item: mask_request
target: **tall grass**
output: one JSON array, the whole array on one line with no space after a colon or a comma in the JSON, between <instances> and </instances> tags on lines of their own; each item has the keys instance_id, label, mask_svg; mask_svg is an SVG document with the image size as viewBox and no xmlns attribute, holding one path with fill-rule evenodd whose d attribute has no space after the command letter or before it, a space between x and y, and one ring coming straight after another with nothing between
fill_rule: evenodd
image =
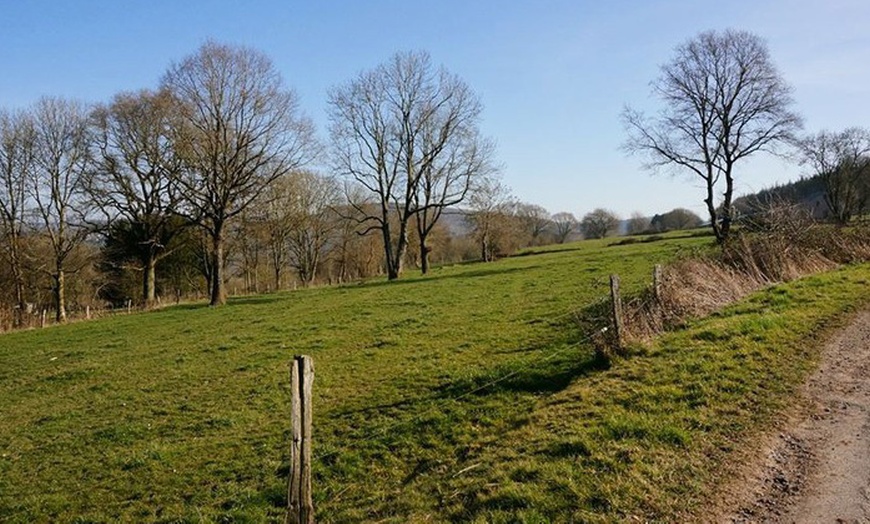
<instances>
[{"instance_id":1,"label":"tall grass","mask_svg":"<svg viewBox=\"0 0 870 524\"><path fill-rule=\"evenodd\" d=\"M680 325L688 319L702 317L733 303L764 287L831 270L843 264L870 261L870 225L863 222L847 228L815 223L802 212L789 207L773 207L740 230L722 247L680 258L663 267L657 294L650 288L628 299L625 309L626 337L631 340L648 340L669 327Z\"/></svg>"}]
</instances>

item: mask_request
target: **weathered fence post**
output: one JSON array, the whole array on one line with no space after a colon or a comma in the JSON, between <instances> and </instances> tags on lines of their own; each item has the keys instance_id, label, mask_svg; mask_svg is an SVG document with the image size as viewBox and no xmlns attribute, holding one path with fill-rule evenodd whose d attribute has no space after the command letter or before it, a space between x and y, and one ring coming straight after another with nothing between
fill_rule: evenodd
<instances>
[{"instance_id":1,"label":"weathered fence post","mask_svg":"<svg viewBox=\"0 0 870 524\"><path fill-rule=\"evenodd\" d=\"M619 279L618 275L614 274L610 277L611 290L612 316L615 341L618 347L622 349L624 340L623 310L619 287Z\"/></svg>"},{"instance_id":2,"label":"weathered fence post","mask_svg":"<svg viewBox=\"0 0 870 524\"><path fill-rule=\"evenodd\" d=\"M91 306L87 305L85 310L85 314L86 320L90 320L91 318L91 314L90 307Z\"/></svg>"},{"instance_id":3,"label":"weathered fence post","mask_svg":"<svg viewBox=\"0 0 870 524\"><path fill-rule=\"evenodd\" d=\"M41 328L45 328L46 324L47 310L43 308L41 315L41 322L40 326Z\"/></svg>"},{"instance_id":4,"label":"weathered fence post","mask_svg":"<svg viewBox=\"0 0 870 524\"><path fill-rule=\"evenodd\" d=\"M659 263L654 266L653 277L653 289L654 299L660 303L662 297L661 293L662 279L662 267Z\"/></svg>"},{"instance_id":5,"label":"weathered fence post","mask_svg":"<svg viewBox=\"0 0 870 524\"><path fill-rule=\"evenodd\" d=\"M288 493L287 524L314 524L314 512L311 488L312 400L314 373L312 357L303 355L295 357L291 365L290 377L291 389L291 438L290 471Z\"/></svg>"},{"instance_id":6,"label":"weathered fence post","mask_svg":"<svg viewBox=\"0 0 870 524\"><path fill-rule=\"evenodd\" d=\"M126 309L128 314L131 313L132 305L132 299L127 299L126 304Z\"/></svg>"}]
</instances>

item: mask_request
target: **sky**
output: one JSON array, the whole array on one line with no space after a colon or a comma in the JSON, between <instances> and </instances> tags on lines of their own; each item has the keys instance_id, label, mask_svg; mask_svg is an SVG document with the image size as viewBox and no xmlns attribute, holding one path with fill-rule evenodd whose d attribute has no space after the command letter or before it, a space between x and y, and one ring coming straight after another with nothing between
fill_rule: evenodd
<instances>
[{"instance_id":1,"label":"sky","mask_svg":"<svg viewBox=\"0 0 870 524\"><path fill-rule=\"evenodd\" d=\"M266 0L232 1L104 0L0 0L0 108L24 108L46 94L99 103L122 91L156 87L167 66L195 52L207 40L253 47L267 54L301 100L302 110L316 122L321 139L327 141L327 91L384 62L397 51L429 51L433 62L460 76L480 97L485 107L480 130L497 144L496 160L515 197L555 212L570 211L579 217L596 207L609 208L625 216L635 212L651 215L682 206L703 214L701 180L680 174L651 174L619 148L627 138L619 116L626 105L652 113L660 106L650 95L650 82L657 77L660 65L670 60L675 47L705 30L743 29L766 39L772 59L793 89L796 110L803 115L806 132L870 125L870 31L870 3L865 0L611 0L436 0ZM805 169L780 157L759 156L736 168L737 192L743 194L799 178Z\"/></svg>"}]
</instances>

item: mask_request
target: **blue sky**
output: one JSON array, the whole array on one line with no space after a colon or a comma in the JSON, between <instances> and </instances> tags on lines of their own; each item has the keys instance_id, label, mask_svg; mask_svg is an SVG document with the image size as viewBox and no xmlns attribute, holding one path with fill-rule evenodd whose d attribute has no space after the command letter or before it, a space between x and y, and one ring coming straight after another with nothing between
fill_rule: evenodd
<instances>
[{"instance_id":1,"label":"blue sky","mask_svg":"<svg viewBox=\"0 0 870 524\"><path fill-rule=\"evenodd\" d=\"M55 95L95 102L107 100L116 92L155 86L169 63L195 51L207 39L256 47L270 56L326 139L326 90L404 50L423 50L475 88L485 106L482 130L496 141L505 180L519 199L543 205L552 212L571 211L579 216L595 207L608 207L626 216L635 210L650 214L681 206L703 212L700 186L688 176L652 176L640 169L640 160L626 156L618 149L625 137L618 115L626 103L641 109L654 109L648 86L675 46L703 30L733 28L752 31L767 39L774 62L794 89L797 110L804 115L807 131L870 124L870 31L870 3L863 0L728 0L568 1L450 0L425 2L383 0L185 1L92 1L0 0L0 106L11 108L26 106L42 95ZM747 192L799 177L802 168L776 158L760 158L738 168L738 192Z\"/></svg>"}]
</instances>

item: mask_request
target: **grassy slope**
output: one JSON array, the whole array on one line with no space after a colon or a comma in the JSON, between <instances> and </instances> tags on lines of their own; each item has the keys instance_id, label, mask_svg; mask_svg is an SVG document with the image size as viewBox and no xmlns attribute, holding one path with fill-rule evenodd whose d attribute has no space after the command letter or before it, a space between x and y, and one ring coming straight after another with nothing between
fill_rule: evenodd
<instances>
[{"instance_id":1,"label":"grassy slope","mask_svg":"<svg viewBox=\"0 0 870 524\"><path fill-rule=\"evenodd\" d=\"M801 341L866 294L868 267L858 267L773 290L734 308L733 315L715 317L665 338L660 346L606 370L595 368L585 336L573 323L572 314L606 295L606 275L617 271L628 291L645 284L653 264L706 241L696 238L605 248L603 243L589 242L493 264L444 267L426 277L233 300L226 308L183 307L0 337L0 521L280 521L287 464L287 368L291 354L306 353L315 357L315 491L320 521L564 521L569 514L585 519L615 520L631 513L659 519L696 507L730 443L772 412L809 367ZM508 379L474 392L508 373Z\"/></svg>"}]
</instances>

